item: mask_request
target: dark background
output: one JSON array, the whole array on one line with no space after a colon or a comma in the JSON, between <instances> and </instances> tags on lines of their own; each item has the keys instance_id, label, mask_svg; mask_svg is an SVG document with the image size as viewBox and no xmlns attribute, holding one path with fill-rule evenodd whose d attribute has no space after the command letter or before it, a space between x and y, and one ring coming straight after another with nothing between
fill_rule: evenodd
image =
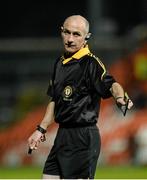
<instances>
[{"instance_id":1,"label":"dark background","mask_svg":"<svg viewBox=\"0 0 147 180\"><path fill-rule=\"evenodd\" d=\"M88 0L76 0L72 1L66 0L61 0L63 1L58 0L50 1L52 0L44 1L26 1L23 0L19 1L0 1L0 38L23 37L43 37L58 36L60 26L65 18L70 15L75 14L80 14L84 16L90 20L89 13L89 6ZM131 29L138 24L143 23L147 21L147 0L103 0L103 9L102 16L111 18L117 23L118 27L117 31L117 35L123 35Z\"/></svg>"}]
</instances>

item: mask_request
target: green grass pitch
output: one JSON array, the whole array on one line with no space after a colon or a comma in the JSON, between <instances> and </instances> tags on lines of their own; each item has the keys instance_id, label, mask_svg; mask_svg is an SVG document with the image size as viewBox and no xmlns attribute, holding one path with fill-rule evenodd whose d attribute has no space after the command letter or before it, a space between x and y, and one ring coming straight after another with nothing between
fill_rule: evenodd
<instances>
[{"instance_id":1,"label":"green grass pitch","mask_svg":"<svg viewBox=\"0 0 147 180\"><path fill-rule=\"evenodd\" d=\"M147 167L133 166L113 166L115 167L111 166L110 167L106 166L103 167L99 166L101 167L97 167L96 176L95 174L95 179L147 179ZM0 179L41 179L42 169L41 167L34 167L27 166L23 167L17 167L13 168L7 167L0 167Z\"/></svg>"}]
</instances>

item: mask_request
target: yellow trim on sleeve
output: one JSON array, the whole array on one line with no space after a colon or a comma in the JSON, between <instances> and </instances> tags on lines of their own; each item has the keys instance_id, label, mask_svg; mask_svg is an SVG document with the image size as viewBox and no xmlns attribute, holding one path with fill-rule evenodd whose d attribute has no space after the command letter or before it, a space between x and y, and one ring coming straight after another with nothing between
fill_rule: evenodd
<instances>
[{"instance_id":1,"label":"yellow trim on sleeve","mask_svg":"<svg viewBox=\"0 0 147 180\"><path fill-rule=\"evenodd\" d=\"M103 70L103 72L101 76L101 79L102 81L104 74L105 76L106 70L105 66L100 59L93 54L91 52L90 56L91 56L96 59L96 60L102 68Z\"/></svg>"},{"instance_id":2,"label":"yellow trim on sleeve","mask_svg":"<svg viewBox=\"0 0 147 180\"><path fill-rule=\"evenodd\" d=\"M102 68L103 70L103 72L101 76L101 80L102 80L104 75L105 75L106 71L106 69L104 65L99 58L96 58L96 59Z\"/></svg>"}]
</instances>

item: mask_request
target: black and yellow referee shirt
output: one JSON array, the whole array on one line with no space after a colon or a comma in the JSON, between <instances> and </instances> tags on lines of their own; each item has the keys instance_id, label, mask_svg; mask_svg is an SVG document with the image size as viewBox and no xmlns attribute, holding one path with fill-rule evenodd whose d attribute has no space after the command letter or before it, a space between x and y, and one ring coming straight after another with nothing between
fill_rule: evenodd
<instances>
[{"instance_id":1,"label":"black and yellow referee shirt","mask_svg":"<svg viewBox=\"0 0 147 180\"><path fill-rule=\"evenodd\" d=\"M100 102L101 98L108 98L112 96L110 90L112 85L115 81L113 77L107 73L105 67L98 57L94 56L89 50L87 45L72 56L66 59L63 56L57 59L54 69L53 77L49 86L47 93L52 99L55 103L55 121L61 125L74 127L75 126L86 126L98 123L97 122L100 106Z\"/></svg>"}]
</instances>

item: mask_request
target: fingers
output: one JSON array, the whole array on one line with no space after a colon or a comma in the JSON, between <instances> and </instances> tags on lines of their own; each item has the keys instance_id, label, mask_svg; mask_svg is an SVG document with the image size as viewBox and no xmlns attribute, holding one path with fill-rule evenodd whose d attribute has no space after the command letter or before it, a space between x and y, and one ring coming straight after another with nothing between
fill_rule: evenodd
<instances>
[{"instance_id":1,"label":"fingers","mask_svg":"<svg viewBox=\"0 0 147 180\"><path fill-rule=\"evenodd\" d=\"M117 101L118 104L125 105L126 103L124 99L122 98L118 99L117 99L116 103Z\"/></svg>"},{"instance_id":2,"label":"fingers","mask_svg":"<svg viewBox=\"0 0 147 180\"><path fill-rule=\"evenodd\" d=\"M42 132L36 131L30 136L30 138L28 140L28 145L31 150L36 150L38 147L40 143L40 142L44 142L46 140L45 135L45 134L40 133Z\"/></svg>"},{"instance_id":3,"label":"fingers","mask_svg":"<svg viewBox=\"0 0 147 180\"><path fill-rule=\"evenodd\" d=\"M133 102L129 99L128 105L128 109L131 109L133 105Z\"/></svg>"},{"instance_id":4,"label":"fingers","mask_svg":"<svg viewBox=\"0 0 147 180\"><path fill-rule=\"evenodd\" d=\"M118 99L117 102L118 103L122 105L127 105L127 108L130 109L132 108L133 104L133 102L129 99L127 104L126 101L122 98L123 99Z\"/></svg>"},{"instance_id":5,"label":"fingers","mask_svg":"<svg viewBox=\"0 0 147 180\"><path fill-rule=\"evenodd\" d=\"M30 149L35 150L37 149L39 144L40 144L40 140L36 141L32 139L31 143L29 143L29 145Z\"/></svg>"}]
</instances>

